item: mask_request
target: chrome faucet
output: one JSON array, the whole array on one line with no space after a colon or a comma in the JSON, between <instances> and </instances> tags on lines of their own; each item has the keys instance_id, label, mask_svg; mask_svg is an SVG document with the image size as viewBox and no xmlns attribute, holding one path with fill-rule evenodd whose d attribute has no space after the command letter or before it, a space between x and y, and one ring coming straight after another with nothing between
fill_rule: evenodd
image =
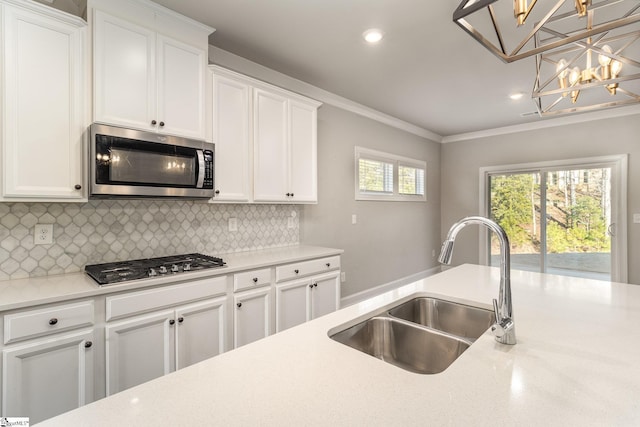
<instances>
[{"instance_id":1,"label":"chrome faucet","mask_svg":"<svg viewBox=\"0 0 640 427\"><path fill-rule=\"evenodd\" d=\"M452 256L455 238L459 231L466 226L470 224L477 224L486 226L496 234L500 243L500 284L498 300L493 299L493 306L496 319L496 323L491 328L498 342L505 344L512 345L516 344L515 324L513 318L513 310L511 294L510 273L510 248L508 238L503 228L493 221L484 217L476 216L471 216L462 219L454 224L450 229L442 247L438 261L443 264L450 265Z\"/></svg>"}]
</instances>

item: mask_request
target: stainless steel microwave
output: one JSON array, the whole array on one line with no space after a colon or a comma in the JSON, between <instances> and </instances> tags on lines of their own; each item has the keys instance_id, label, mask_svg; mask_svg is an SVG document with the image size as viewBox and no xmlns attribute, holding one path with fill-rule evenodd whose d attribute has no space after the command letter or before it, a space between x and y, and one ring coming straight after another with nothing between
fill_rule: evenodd
<instances>
[{"instance_id":1,"label":"stainless steel microwave","mask_svg":"<svg viewBox=\"0 0 640 427\"><path fill-rule=\"evenodd\" d=\"M161 198L210 198L214 196L214 144L203 141L122 128L99 124L91 124L90 165L90 198L113 198L117 197L140 198L152 197Z\"/></svg>"}]
</instances>

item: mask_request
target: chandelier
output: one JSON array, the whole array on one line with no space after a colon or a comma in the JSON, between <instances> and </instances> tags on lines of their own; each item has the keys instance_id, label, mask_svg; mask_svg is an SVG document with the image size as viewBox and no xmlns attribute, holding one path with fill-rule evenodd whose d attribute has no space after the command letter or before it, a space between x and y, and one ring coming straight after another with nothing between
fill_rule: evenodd
<instances>
[{"instance_id":1,"label":"chandelier","mask_svg":"<svg viewBox=\"0 0 640 427\"><path fill-rule=\"evenodd\" d=\"M453 19L456 23L491 52L507 63L529 57L535 57L536 74L532 96L540 116L571 113L631 104L640 102L640 30L640 0L530 0L464 0L454 12Z\"/></svg>"}]
</instances>

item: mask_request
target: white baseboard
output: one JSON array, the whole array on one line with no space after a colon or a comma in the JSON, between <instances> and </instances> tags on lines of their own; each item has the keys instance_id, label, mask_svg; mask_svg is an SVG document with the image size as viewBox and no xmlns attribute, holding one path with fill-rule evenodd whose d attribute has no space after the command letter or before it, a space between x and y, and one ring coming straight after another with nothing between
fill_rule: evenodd
<instances>
[{"instance_id":1,"label":"white baseboard","mask_svg":"<svg viewBox=\"0 0 640 427\"><path fill-rule=\"evenodd\" d=\"M341 298L341 308L343 308L365 300L391 290L438 273L442 271L440 266L437 266L430 269L384 284Z\"/></svg>"}]
</instances>

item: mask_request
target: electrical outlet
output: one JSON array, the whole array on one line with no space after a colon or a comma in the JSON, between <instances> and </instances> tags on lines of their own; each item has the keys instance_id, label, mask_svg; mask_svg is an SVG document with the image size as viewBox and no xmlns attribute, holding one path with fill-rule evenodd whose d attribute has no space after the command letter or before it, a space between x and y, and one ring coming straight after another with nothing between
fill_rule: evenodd
<instances>
[{"instance_id":1,"label":"electrical outlet","mask_svg":"<svg viewBox=\"0 0 640 427\"><path fill-rule=\"evenodd\" d=\"M356 214L352 214L352 223L354 226L357 222L357 216Z\"/></svg>"},{"instance_id":2,"label":"electrical outlet","mask_svg":"<svg viewBox=\"0 0 640 427\"><path fill-rule=\"evenodd\" d=\"M433 259L436 255L436 253L435 249L432 249L432 257Z\"/></svg>"},{"instance_id":3,"label":"electrical outlet","mask_svg":"<svg viewBox=\"0 0 640 427\"><path fill-rule=\"evenodd\" d=\"M239 229L238 228L237 218L229 218L228 223L228 227L230 232L235 232Z\"/></svg>"},{"instance_id":4,"label":"electrical outlet","mask_svg":"<svg viewBox=\"0 0 640 427\"><path fill-rule=\"evenodd\" d=\"M291 229L295 228L295 224L294 219L293 217L288 217L287 226L290 230Z\"/></svg>"},{"instance_id":5,"label":"electrical outlet","mask_svg":"<svg viewBox=\"0 0 640 427\"><path fill-rule=\"evenodd\" d=\"M50 244L54 243L53 242L53 224L36 224L34 230L34 245Z\"/></svg>"},{"instance_id":6,"label":"electrical outlet","mask_svg":"<svg viewBox=\"0 0 640 427\"><path fill-rule=\"evenodd\" d=\"M340 279L342 283L346 282L346 272L341 272L340 277Z\"/></svg>"},{"instance_id":7,"label":"electrical outlet","mask_svg":"<svg viewBox=\"0 0 640 427\"><path fill-rule=\"evenodd\" d=\"M633 215L633 223L640 223L640 214L636 213L634 214Z\"/></svg>"}]
</instances>

